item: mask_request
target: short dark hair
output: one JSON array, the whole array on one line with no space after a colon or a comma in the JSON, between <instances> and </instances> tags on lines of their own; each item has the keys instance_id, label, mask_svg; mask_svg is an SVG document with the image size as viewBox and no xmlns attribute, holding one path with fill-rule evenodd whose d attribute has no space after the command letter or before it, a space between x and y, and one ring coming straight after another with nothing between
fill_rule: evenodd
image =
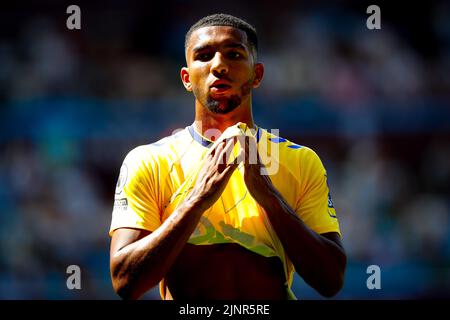
<instances>
[{"instance_id":1,"label":"short dark hair","mask_svg":"<svg viewBox=\"0 0 450 320\"><path fill-rule=\"evenodd\" d=\"M203 27L214 26L228 26L236 28L241 30L245 32L247 36L248 42L252 50L252 52L255 57L258 49L258 44L257 35L255 27L254 27L244 20L228 14L218 13L220 14L214 14L204 17L198 21L193 25L191 27L186 34L185 39L185 50L187 50L188 43L191 36L194 31Z\"/></svg>"}]
</instances>

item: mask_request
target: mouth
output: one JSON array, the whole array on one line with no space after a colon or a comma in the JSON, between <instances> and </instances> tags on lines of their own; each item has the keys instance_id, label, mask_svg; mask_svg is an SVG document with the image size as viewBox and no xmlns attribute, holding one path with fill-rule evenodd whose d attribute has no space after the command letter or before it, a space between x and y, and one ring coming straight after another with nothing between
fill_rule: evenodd
<instances>
[{"instance_id":1,"label":"mouth","mask_svg":"<svg viewBox=\"0 0 450 320\"><path fill-rule=\"evenodd\" d=\"M217 94L221 94L227 92L228 90L232 88L232 86L228 84L224 83L218 83L210 86L210 91L213 93Z\"/></svg>"}]
</instances>

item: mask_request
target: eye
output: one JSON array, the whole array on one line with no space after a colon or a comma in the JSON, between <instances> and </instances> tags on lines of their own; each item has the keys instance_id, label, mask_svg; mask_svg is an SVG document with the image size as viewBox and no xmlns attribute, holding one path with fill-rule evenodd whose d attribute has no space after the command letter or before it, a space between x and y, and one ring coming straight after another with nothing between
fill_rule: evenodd
<instances>
[{"instance_id":1,"label":"eye","mask_svg":"<svg viewBox=\"0 0 450 320\"><path fill-rule=\"evenodd\" d=\"M238 59L242 57L242 56L239 52L235 51L230 51L232 52L229 52L228 56L230 57L228 58L234 59Z\"/></svg>"},{"instance_id":2,"label":"eye","mask_svg":"<svg viewBox=\"0 0 450 320\"><path fill-rule=\"evenodd\" d=\"M211 59L211 54L209 53L201 53L196 56L197 61L198 60L203 61L207 61Z\"/></svg>"}]
</instances>

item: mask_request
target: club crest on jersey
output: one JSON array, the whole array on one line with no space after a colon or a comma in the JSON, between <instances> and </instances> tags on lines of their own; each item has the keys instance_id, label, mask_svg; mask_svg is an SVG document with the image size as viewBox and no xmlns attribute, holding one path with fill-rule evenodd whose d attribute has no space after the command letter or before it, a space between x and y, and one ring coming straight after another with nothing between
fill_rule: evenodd
<instances>
[{"instance_id":1,"label":"club crest on jersey","mask_svg":"<svg viewBox=\"0 0 450 320\"><path fill-rule=\"evenodd\" d=\"M120 194L122 191L126 183L128 174L128 170L126 164L123 164L121 167L118 179L116 186L115 192L116 194Z\"/></svg>"}]
</instances>

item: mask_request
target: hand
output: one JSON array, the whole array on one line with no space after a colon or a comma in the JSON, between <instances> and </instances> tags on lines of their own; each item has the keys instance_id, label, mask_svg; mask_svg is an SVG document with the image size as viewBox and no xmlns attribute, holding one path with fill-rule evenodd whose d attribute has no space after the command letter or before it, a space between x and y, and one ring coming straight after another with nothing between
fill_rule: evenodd
<instances>
[{"instance_id":1,"label":"hand","mask_svg":"<svg viewBox=\"0 0 450 320\"><path fill-rule=\"evenodd\" d=\"M230 139L221 141L206 155L203 167L198 176L194 187L188 198L197 202L203 212L213 205L220 197L232 174L239 164L237 160L227 164L227 156L231 154L233 148L236 142L236 138L232 138ZM242 158L243 154L243 150L241 150L237 158Z\"/></svg>"},{"instance_id":2,"label":"hand","mask_svg":"<svg viewBox=\"0 0 450 320\"><path fill-rule=\"evenodd\" d=\"M261 173L265 171L265 168L258 153L256 138L252 137L245 137L244 142L245 140L244 152L245 156L244 165L244 180L248 190L252 197L263 207L265 207L271 196L276 194L276 190L269 176Z\"/></svg>"}]
</instances>

